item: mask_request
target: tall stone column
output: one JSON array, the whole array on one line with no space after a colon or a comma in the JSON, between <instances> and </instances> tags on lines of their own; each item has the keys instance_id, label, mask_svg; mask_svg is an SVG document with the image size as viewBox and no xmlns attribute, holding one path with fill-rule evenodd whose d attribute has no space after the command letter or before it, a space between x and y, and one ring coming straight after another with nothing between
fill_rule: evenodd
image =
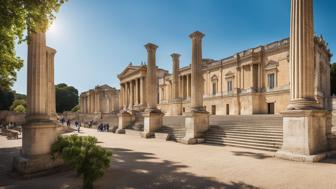
<instances>
[{"instance_id":1,"label":"tall stone column","mask_svg":"<svg viewBox=\"0 0 336 189\"><path fill-rule=\"evenodd\" d=\"M56 109L56 105L55 101L56 101L55 93L54 74L54 57L56 53L56 50L52 48L48 47L46 52L47 54L47 71L46 69L48 76L48 95L49 103L46 103L48 111L48 113L51 119L55 121L57 120Z\"/></svg>"},{"instance_id":2,"label":"tall stone column","mask_svg":"<svg viewBox=\"0 0 336 189\"><path fill-rule=\"evenodd\" d=\"M144 79L142 76L140 79L140 104L143 105L144 105Z\"/></svg>"},{"instance_id":3,"label":"tall stone column","mask_svg":"<svg viewBox=\"0 0 336 189\"><path fill-rule=\"evenodd\" d=\"M134 101L135 101L134 105L138 105L139 103L139 97L138 99L139 95L139 82L138 84L139 79L136 79L135 82L135 96Z\"/></svg>"},{"instance_id":4,"label":"tall stone column","mask_svg":"<svg viewBox=\"0 0 336 189\"><path fill-rule=\"evenodd\" d=\"M144 132L142 133L142 137L149 138L154 136L154 132L159 128L161 127L162 123L162 119L163 113L158 109L157 108L157 100L158 90L156 62L156 49L159 47L154 44L150 43L149 43L145 45L148 54L147 57L147 65L146 86L147 107L145 110L144 115L143 113L144 119Z\"/></svg>"},{"instance_id":5,"label":"tall stone column","mask_svg":"<svg viewBox=\"0 0 336 189\"><path fill-rule=\"evenodd\" d=\"M179 65L179 60L180 54L174 53L172 54L171 55L173 62L173 71L172 75L173 73L172 90L172 99L177 99L179 95L179 79L178 75Z\"/></svg>"},{"instance_id":6,"label":"tall stone column","mask_svg":"<svg viewBox=\"0 0 336 189\"><path fill-rule=\"evenodd\" d=\"M48 95L48 75L47 71L46 42L45 32L28 32L28 52L27 93L27 107L26 122L23 126L22 148L21 155L14 158L14 168L22 174L30 174L48 169L59 165L59 162L53 162L50 158L50 148L57 136L56 129L56 124L50 118L46 104L51 102Z\"/></svg>"},{"instance_id":7,"label":"tall stone column","mask_svg":"<svg viewBox=\"0 0 336 189\"><path fill-rule=\"evenodd\" d=\"M186 116L185 120L186 134L182 141L183 143L188 144L193 144L201 142L204 139L201 139L203 132L207 131L209 126L209 113L204 110L203 103L203 92L204 92L202 72L202 39L204 34L198 31L197 31L189 35L192 40L192 52L191 75L191 111L184 114Z\"/></svg>"},{"instance_id":8,"label":"tall stone column","mask_svg":"<svg viewBox=\"0 0 336 189\"><path fill-rule=\"evenodd\" d=\"M313 0L291 0L291 18L290 41L290 102L288 106L287 111L283 112L283 146L276 154L277 157L285 159L300 161L318 161L328 156L327 135L327 126L330 119L326 119L330 113L325 110L317 110L317 104L314 98L314 42L313 19Z\"/></svg>"}]
</instances>

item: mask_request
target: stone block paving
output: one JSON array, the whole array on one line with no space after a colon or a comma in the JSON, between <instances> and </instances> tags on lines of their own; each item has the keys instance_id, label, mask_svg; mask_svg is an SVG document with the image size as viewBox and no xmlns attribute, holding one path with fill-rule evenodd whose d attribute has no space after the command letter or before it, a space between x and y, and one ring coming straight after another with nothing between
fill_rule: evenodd
<instances>
[{"instance_id":1,"label":"stone block paving","mask_svg":"<svg viewBox=\"0 0 336 189\"><path fill-rule=\"evenodd\" d=\"M83 128L80 135L90 135L95 136L99 139L99 144L113 151L113 160L110 167L107 171L103 178L96 183L95 188L102 189L108 188L125 189L131 189L135 188L146 189L227 189L257 189L261 188L280 189L286 189L290 188L301 189L336 189L336 183L335 177L336 173L336 159L330 159L320 163L304 163L281 160L274 158L274 153L240 148L205 145L188 145L172 142L168 142L156 139L143 139L137 136L98 132L93 129L87 129ZM6 188L11 189L37 189L41 188L56 189L81 188L81 179L72 171L61 172L51 175L26 180L14 178L8 175L8 171L11 167L11 157L19 153L21 144L21 140L8 140L4 137L0 135L0 189Z\"/></svg>"}]
</instances>

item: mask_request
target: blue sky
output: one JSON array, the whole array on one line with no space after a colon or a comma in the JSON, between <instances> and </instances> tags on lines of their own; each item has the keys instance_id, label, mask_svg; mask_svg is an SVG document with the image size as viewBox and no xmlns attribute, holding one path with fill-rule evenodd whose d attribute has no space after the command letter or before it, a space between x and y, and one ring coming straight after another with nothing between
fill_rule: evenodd
<instances>
[{"instance_id":1,"label":"blue sky","mask_svg":"<svg viewBox=\"0 0 336 189\"><path fill-rule=\"evenodd\" d=\"M222 59L239 51L285 38L289 35L290 0L94 0L70 0L62 6L53 25L47 33L47 45L57 50L55 61L55 84L63 82L75 87L81 92L92 88L96 85L107 84L119 88L119 83L117 76L129 63L138 64L146 60L146 51L143 45L149 42L158 44L157 57L157 66L171 71L171 53L176 52L181 54L181 67L189 64L191 60L191 42L187 35L197 30L205 33L203 44L203 58ZM328 43L332 52L336 53L336 31L335 33L336 5L336 0L314 0L315 31L318 35L322 34ZM15 91L26 94L26 66L27 48L25 44L17 47L17 54L25 60L25 67L19 71L17 81L14 86ZM332 62L336 61L333 57Z\"/></svg>"}]
</instances>

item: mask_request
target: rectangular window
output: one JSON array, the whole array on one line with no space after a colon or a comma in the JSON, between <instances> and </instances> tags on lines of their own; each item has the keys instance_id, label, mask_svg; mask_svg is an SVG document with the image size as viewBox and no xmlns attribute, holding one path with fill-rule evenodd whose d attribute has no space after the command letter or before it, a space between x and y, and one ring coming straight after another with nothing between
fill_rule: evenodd
<instances>
[{"instance_id":1,"label":"rectangular window","mask_svg":"<svg viewBox=\"0 0 336 189\"><path fill-rule=\"evenodd\" d=\"M268 74L268 85L269 89L273 89L275 86L275 76L273 72L272 74Z\"/></svg>"},{"instance_id":2,"label":"rectangular window","mask_svg":"<svg viewBox=\"0 0 336 189\"><path fill-rule=\"evenodd\" d=\"M216 95L217 91L217 83L215 82L213 82L212 87L212 94L215 95Z\"/></svg>"},{"instance_id":3,"label":"rectangular window","mask_svg":"<svg viewBox=\"0 0 336 189\"><path fill-rule=\"evenodd\" d=\"M228 93L231 93L232 91L232 81L228 81L227 84L227 89Z\"/></svg>"}]
</instances>

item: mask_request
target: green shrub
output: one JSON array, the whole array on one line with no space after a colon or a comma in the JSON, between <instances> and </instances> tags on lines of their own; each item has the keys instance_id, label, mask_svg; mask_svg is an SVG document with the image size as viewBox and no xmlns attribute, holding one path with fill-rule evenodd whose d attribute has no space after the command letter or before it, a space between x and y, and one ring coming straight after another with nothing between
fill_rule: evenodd
<instances>
[{"instance_id":1,"label":"green shrub","mask_svg":"<svg viewBox=\"0 0 336 189\"><path fill-rule=\"evenodd\" d=\"M112 153L97 145L96 146L97 140L95 137L87 136L82 136L73 135L69 136L61 136L57 138L56 142L52 145L51 150L52 154L52 158L56 158L56 156L61 156L65 163L73 167L79 175L83 175L83 189L92 189L94 181L103 176L106 169L109 167Z\"/></svg>"},{"instance_id":2,"label":"green shrub","mask_svg":"<svg viewBox=\"0 0 336 189\"><path fill-rule=\"evenodd\" d=\"M16 112L21 113L25 113L26 111L26 110L25 106L24 106L20 104L21 105L17 105L14 109L13 111Z\"/></svg>"},{"instance_id":3,"label":"green shrub","mask_svg":"<svg viewBox=\"0 0 336 189\"><path fill-rule=\"evenodd\" d=\"M13 111L15 111L16 107L22 105L25 109L26 107L26 101L22 99L16 99L16 101L15 99L10 107L10 110Z\"/></svg>"}]
</instances>

